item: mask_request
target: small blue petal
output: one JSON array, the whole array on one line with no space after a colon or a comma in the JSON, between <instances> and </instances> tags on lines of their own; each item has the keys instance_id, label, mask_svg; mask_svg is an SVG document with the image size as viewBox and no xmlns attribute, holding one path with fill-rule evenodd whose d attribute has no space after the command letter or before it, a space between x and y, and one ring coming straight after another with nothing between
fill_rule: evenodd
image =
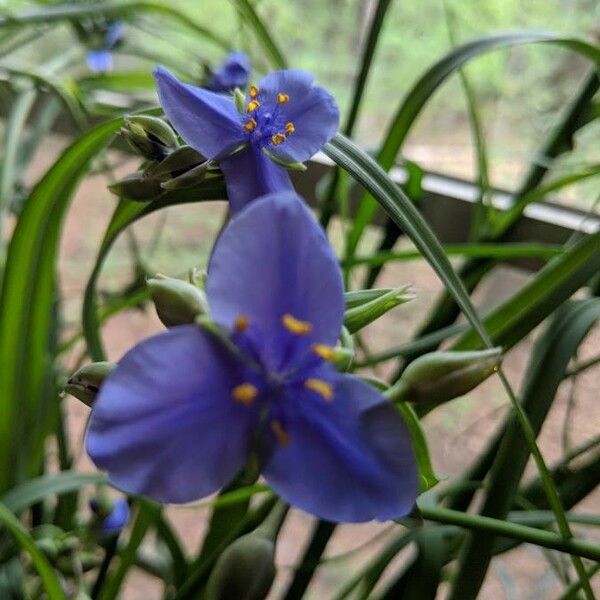
<instances>
[{"instance_id":1,"label":"small blue petal","mask_svg":"<svg viewBox=\"0 0 600 600\"><path fill-rule=\"evenodd\" d=\"M90 70L94 72L104 72L112 70L113 66L113 61L112 54L109 50L103 49L89 50L86 55L86 61Z\"/></svg>"},{"instance_id":2,"label":"small blue petal","mask_svg":"<svg viewBox=\"0 0 600 600\"><path fill-rule=\"evenodd\" d=\"M215 492L232 478L243 466L249 454L257 417L254 408L241 405L232 399L231 390L239 381L239 366L215 341L195 325L171 328L168 332L149 338L127 353L104 383L93 407L86 439L87 451L97 466L107 471L111 483L129 493L144 494L162 502L188 502Z\"/></svg>"},{"instance_id":3,"label":"small blue petal","mask_svg":"<svg viewBox=\"0 0 600 600\"><path fill-rule=\"evenodd\" d=\"M237 317L243 313L262 333L263 359L270 368L280 368L283 362L294 362L299 356L283 341L292 335L282 326L282 317L286 314L311 323L310 341L332 345L337 341L342 326L344 309L343 284L337 260L323 232L303 201L293 193L275 193L256 200L235 216L217 241L209 264L206 290L213 319L227 327L232 327Z\"/></svg>"},{"instance_id":4,"label":"small blue petal","mask_svg":"<svg viewBox=\"0 0 600 600\"><path fill-rule=\"evenodd\" d=\"M232 213L236 213L246 206L249 202L261 196L274 192L293 192L293 187L287 169L275 163L264 154L262 150L253 145L249 145L248 147L220 161L220 167L224 174L231 209Z\"/></svg>"},{"instance_id":5,"label":"small blue petal","mask_svg":"<svg viewBox=\"0 0 600 600\"><path fill-rule=\"evenodd\" d=\"M100 528L103 533L117 533L126 526L129 521L130 513L129 504L125 498L119 498L114 501L111 512L103 519ZM91 502L90 504L94 511L94 507Z\"/></svg>"},{"instance_id":6,"label":"small blue petal","mask_svg":"<svg viewBox=\"0 0 600 600\"><path fill-rule=\"evenodd\" d=\"M339 110L333 97L323 88L313 84L312 74L299 70L284 70L274 72L267 76L259 83L260 97L273 102L279 92L289 95L289 101L279 106L278 120L284 127L286 123L292 123L295 130L283 143L270 147L270 151L284 160L291 162L305 162L320 150L336 133L339 123Z\"/></svg>"},{"instance_id":7,"label":"small blue petal","mask_svg":"<svg viewBox=\"0 0 600 600\"><path fill-rule=\"evenodd\" d=\"M109 25L106 32L104 41L107 48L112 48L122 40L124 33L125 28L124 23L119 21L120 22L114 22Z\"/></svg>"},{"instance_id":8,"label":"small blue petal","mask_svg":"<svg viewBox=\"0 0 600 600\"><path fill-rule=\"evenodd\" d=\"M226 155L248 139L248 135L243 129L241 118L232 99L205 89L182 83L163 67L159 67L153 72L157 84L160 103L167 117L184 140L208 159L215 159Z\"/></svg>"},{"instance_id":9,"label":"small blue petal","mask_svg":"<svg viewBox=\"0 0 600 600\"><path fill-rule=\"evenodd\" d=\"M243 88L247 85L251 68L249 56L244 53L239 51L234 51L229 54L221 65L212 74L206 87L212 91L224 93L232 91L235 87Z\"/></svg>"},{"instance_id":10,"label":"small blue petal","mask_svg":"<svg viewBox=\"0 0 600 600\"><path fill-rule=\"evenodd\" d=\"M262 470L271 487L286 501L320 518L335 522L358 522L395 519L406 515L414 505L418 491L416 465L407 428L396 410L380 393L354 377L338 374L332 401L327 401L315 394L307 391L296 392L292 402L283 403L279 406L284 412L282 418L289 440L288 444L277 447Z\"/></svg>"}]
</instances>

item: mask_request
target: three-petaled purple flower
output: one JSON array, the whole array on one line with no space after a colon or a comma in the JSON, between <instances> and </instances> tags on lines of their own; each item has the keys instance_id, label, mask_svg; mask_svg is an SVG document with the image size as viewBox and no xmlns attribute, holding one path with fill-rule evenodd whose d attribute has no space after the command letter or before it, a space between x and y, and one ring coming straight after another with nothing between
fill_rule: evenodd
<instances>
[{"instance_id":1,"label":"three-petaled purple flower","mask_svg":"<svg viewBox=\"0 0 600 600\"><path fill-rule=\"evenodd\" d=\"M168 119L186 142L208 159L218 160L224 174L232 211L237 212L250 201L265 194L293 189L287 170L284 165L297 165L306 161L321 149L335 134L339 121L339 112L334 99L324 88L313 84L313 75L300 70L281 70L269 74L256 85L250 85L243 110L239 111L233 98L180 82L164 68L160 67L154 73L158 88L160 102Z\"/></svg>"},{"instance_id":2,"label":"three-petaled purple flower","mask_svg":"<svg viewBox=\"0 0 600 600\"><path fill-rule=\"evenodd\" d=\"M284 500L326 520L352 522L398 518L410 511L417 494L417 475L409 434L396 409L380 393L354 376L338 373L330 362L343 323L344 305L342 280L336 258L321 229L298 195L283 192L259 199L233 218L216 243L209 265L206 291L212 320L219 326L223 338L195 325L178 326L143 342L128 352L103 384L94 405L87 435L87 449L94 462L108 473L110 481L127 492L145 494L163 502L188 502L217 491L240 471L254 451L266 480Z\"/></svg>"},{"instance_id":3,"label":"three-petaled purple flower","mask_svg":"<svg viewBox=\"0 0 600 600\"><path fill-rule=\"evenodd\" d=\"M217 69L210 74L204 86L205 88L218 93L225 93L233 91L236 88L245 88L248 83L251 69L250 60L247 54L240 51L231 51Z\"/></svg>"},{"instance_id":4,"label":"three-petaled purple flower","mask_svg":"<svg viewBox=\"0 0 600 600\"><path fill-rule=\"evenodd\" d=\"M104 72L112 70L113 66L113 62L112 51L118 43L122 40L124 31L124 24L121 22L111 22L106 27L101 37L100 43L97 47L92 49L87 52L86 57L87 64L90 70L94 72Z\"/></svg>"}]
</instances>

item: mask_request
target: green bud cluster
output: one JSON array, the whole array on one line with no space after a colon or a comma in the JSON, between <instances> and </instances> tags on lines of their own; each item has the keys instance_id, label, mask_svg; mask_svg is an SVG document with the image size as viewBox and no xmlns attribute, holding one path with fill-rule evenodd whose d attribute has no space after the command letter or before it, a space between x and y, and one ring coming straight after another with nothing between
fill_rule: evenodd
<instances>
[{"instance_id":1,"label":"green bud cluster","mask_svg":"<svg viewBox=\"0 0 600 600\"><path fill-rule=\"evenodd\" d=\"M164 325L168 327L194 323L197 317L207 314L208 308L206 297L203 291L191 283L182 280L166 277L162 275L158 275L146 281L159 318Z\"/></svg>"},{"instance_id":2,"label":"green bud cluster","mask_svg":"<svg viewBox=\"0 0 600 600\"><path fill-rule=\"evenodd\" d=\"M137 201L153 201L169 191L192 188L200 183L207 177L219 176L220 172L214 162L205 160L196 150L186 145L180 146L175 131L161 118L144 115L127 116L121 132L130 145L145 161L138 170L109 186L109 190L116 195Z\"/></svg>"},{"instance_id":3,"label":"green bud cluster","mask_svg":"<svg viewBox=\"0 0 600 600\"><path fill-rule=\"evenodd\" d=\"M64 388L65 392L73 396L81 401L86 405L91 407L103 381L112 371L116 367L116 363L106 362L97 362L83 366L72 375L68 380Z\"/></svg>"}]
</instances>

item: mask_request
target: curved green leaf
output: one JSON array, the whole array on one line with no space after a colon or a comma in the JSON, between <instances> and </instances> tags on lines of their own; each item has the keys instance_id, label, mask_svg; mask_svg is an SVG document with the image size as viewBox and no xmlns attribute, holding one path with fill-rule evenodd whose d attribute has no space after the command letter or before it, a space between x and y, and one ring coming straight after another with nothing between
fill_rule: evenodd
<instances>
[{"instance_id":1,"label":"curved green leaf","mask_svg":"<svg viewBox=\"0 0 600 600\"><path fill-rule=\"evenodd\" d=\"M447 78L471 60L491 50L525 44L538 43L554 45L569 49L586 57L596 64L600 66L600 48L574 38L566 38L549 32L525 31L514 33L490 36L472 41L456 48L429 68L425 73L413 86L401 103L393 118L384 141L376 157L377 162L387 171L394 165L401 147L418 116L433 94ZM365 228L371 221L377 205L372 196L367 194L362 197L348 241L348 252L350 256L357 247Z\"/></svg>"},{"instance_id":2,"label":"curved green leaf","mask_svg":"<svg viewBox=\"0 0 600 600\"><path fill-rule=\"evenodd\" d=\"M91 160L109 141L123 123L118 119L103 124L93 129L70 146L36 186L26 201L9 245L0 298L0 394L4 407L0 417L0 491L8 489L11 484L35 473L42 455L45 434L41 428L46 426L43 417L49 409L44 405L46 391L51 389L49 368L56 288L55 271L59 237L64 216L78 182L87 171Z\"/></svg>"},{"instance_id":3,"label":"curved green leaf","mask_svg":"<svg viewBox=\"0 0 600 600\"><path fill-rule=\"evenodd\" d=\"M96 260L85 289L82 317L82 327L89 354L93 361L99 361L106 360L99 329L100 324L96 296L96 285L104 262L113 244L121 232L136 220L163 208L180 204L211 200L220 200L226 198L225 188L222 181L216 182L209 180L196 188L188 190L180 190L166 194L159 199L149 203L143 203L122 199L117 206L101 243Z\"/></svg>"},{"instance_id":4,"label":"curved green leaf","mask_svg":"<svg viewBox=\"0 0 600 600\"><path fill-rule=\"evenodd\" d=\"M0 523L9 530L22 549L28 553L33 565L40 576L45 591L49 600L67 600L67 597L63 591L59 580L51 566L45 557L27 531L20 522L10 511L4 504L0 502Z\"/></svg>"}]
</instances>

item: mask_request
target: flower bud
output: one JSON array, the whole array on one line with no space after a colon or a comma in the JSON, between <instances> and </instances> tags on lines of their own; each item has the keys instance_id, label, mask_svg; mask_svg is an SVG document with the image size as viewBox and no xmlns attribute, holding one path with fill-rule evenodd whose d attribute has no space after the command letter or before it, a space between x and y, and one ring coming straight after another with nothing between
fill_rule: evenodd
<instances>
[{"instance_id":1,"label":"flower bud","mask_svg":"<svg viewBox=\"0 0 600 600\"><path fill-rule=\"evenodd\" d=\"M179 189L188 189L201 183L205 179L207 172L212 165L212 161L206 161L190 169L177 177L167 180L161 183L161 186L164 190L171 191Z\"/></svg>"},{"instance_id":2,"label":"flower bud","mask_svg":"<svg viewBox=\"0 0 600 600\"><path fill-rule=\"evenodd\" d=\"M160 162L154 164L147 168L146 175L159 179L162 181L169 178L178 176L206 161L204 157L194 149L189 146L185 145L175 150Z\"/></svg>"},{"instance_id":3,"label":"flower bud","mask_svg":"<svg viewBox=\"0 0 600 600\"><path fill-rule=\"evenodd\" d=\"M397 287L362 304L346 310L344 317L344 324L351 333L355 333L395 307L401 304L409 301L415 298L415 294L411 290L410 286Z\"/></svg>"},{"instance_id":4,"label":"flower bud","mask_svg":"<svg viewBox=\"0 0 600 600\"><path fill-rule=\"evenodd\" d=\"M64 388L66 392L78 399L87 405L91 407L102 383L105 379L116 366L116 363L106 362L97 362L83 366L72 375L68 380Z\"/></svg>"},{"instance_id":5,"label":"flower bud","mask_svg":"<svg viewBox=\"0 0 600 600\"><path fill-rule=\"evenodd\" d=\"M136 201L150 201L155 199L165 192L160 184L160 180L142 171L137 171L107 187L108 189L117 196Z\"/></svg>"},{"instance_id":6,"label":"flower bud","mask_svg":"<svg viewBox=\"0 0 600 600\"><path fill-rule=\"evenodd\" d=\"M122 134L135 151L145 158L159 161L163 159L178 146L178 140L176 135L172 128L163 120L157 117L142 115L126 117L124 126L121 130Z\"/></svg>"},{"instance_id":7,"label":"flower bud","mask_svg":"<svg viewBox=\"0 0 600 600\"><path fill-rule=\"evenodd\" d=\"M198 316L207 313L207 302L203 291L186 281L162 276L157 276L148 280L147 284L159 318L166 327L193 323Z\"/></svg>"},{"instance_id":8,"label":"flower bud","mask_svg":"<svg viewBox=\"0 0 600 600\"><path fill-rule=\"evenodd\" d=\"M273 541L261 535L257 532L253 532L237 539L225 549L217 561L208 581L206 591L206 600L262 600L267 596L274 580L276 572L274 561L275 555L275 545Z\"/></svg>"},{"instance_id":9,"label":"flower bud","mask_svg":"<svg viewBox=\"0 0 600 600\"><path fill-rule=\"evenodd\" d=\"M390 390L392 399L437 405L467 393L476 387L497 370L501 360L502 348L493 348L480 351L443 351L430 353L419 358L408 365L397 385Z\"/></svg>"}]
</instances>

